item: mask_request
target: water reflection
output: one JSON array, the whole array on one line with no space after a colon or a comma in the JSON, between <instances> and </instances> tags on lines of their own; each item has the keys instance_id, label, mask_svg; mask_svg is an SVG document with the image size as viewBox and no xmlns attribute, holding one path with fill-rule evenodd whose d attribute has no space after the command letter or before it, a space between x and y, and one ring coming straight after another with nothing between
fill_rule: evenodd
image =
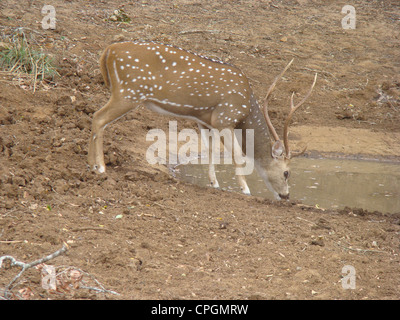
<instances>
[{"instance_id":1,"label":"water reflection","mask_svg":"<svg viewBox=\"0 0 400 320\"><path fill-rule=\"evenodd\" d=\"M346 206L361 208L371 211L378 211L390 213L400 212L400 163L387 163L368 161L296 158L291 161L290 195L291 199L295 199L309 205L318 205L323 208L342 208ZM182 165L177 167L176 174L178 178L187 182L203 186L208 185L208 165ZM217 177L221 187L226 190L240 192L234 174L234 168L230 165L216 165ZM271 193L266 188L263 181L254 173L246 178L252 194L272 199Z\"/></svg>"}]
</instances>

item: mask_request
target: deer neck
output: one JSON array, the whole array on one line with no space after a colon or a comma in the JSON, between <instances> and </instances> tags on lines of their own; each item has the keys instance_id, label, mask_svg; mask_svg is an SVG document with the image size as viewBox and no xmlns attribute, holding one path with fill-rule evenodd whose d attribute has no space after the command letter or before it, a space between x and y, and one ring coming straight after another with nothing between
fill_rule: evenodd
<instances>
[{"instance_id":1,"label":"deer neck","mask_svg":"<svg viewBox=\"0 0 400 320\"><path fill-rule=\"evenodd\" d=\"M251 105L250 112L248 116L237 128L242 130L242 139L243 151L246 152L246 129L253 130L254 136L254 159L255 161L265 165L269 163L272 159L271 154L271 140L269 131L263 114L259 107L258 103L253 94L251 96Z\"/></svg>"}]
</instances>

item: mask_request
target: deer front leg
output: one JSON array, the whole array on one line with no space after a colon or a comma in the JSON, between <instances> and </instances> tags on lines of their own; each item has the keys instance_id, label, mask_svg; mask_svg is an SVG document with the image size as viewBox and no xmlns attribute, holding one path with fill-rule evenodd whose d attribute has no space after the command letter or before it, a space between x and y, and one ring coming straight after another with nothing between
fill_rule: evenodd
<instances>
[{"instance_id":1,"label":"deer front leg","mask_svg":"<svg viewBox=\"0 0 400 320\"><path fill-rule=\"evenodd\" d=\"M99 173L105 173L105 167L103 149L103 141L104 129L107 124L103 124L102 118L102 114L101 109L95 113L92 122L92 131L91 136L89 141L88 156L88 162L90 169Z\"/></svg>"},{"instance_id":2,"label":"deer front leg","mask_svg":"<svg viewBox=\"0 0 400 320\"><path fill-rule=\"evenodd\" d=\"M207 134L208 130L202 125L198 123L198 127L201 134L201 137L204 144L209 154L209 168L208 172L210 184L215 188L219 188L219 184L216 177L215 168L213 158L213 153L211 148L210 147L211 136ZM218 143L220 143L220 140L218 136ZM211 134L213 134L212 132L211 130Z\"/></svg>"},{"instance_id":3,"label":"deer front leg","mask_svg":"<svg viewBox=\"0 0 400 320\"><path fill-rule=\"evenodd\" d=\"M231 131L231 139L224 138L224 145L227 149L228 152L232 155L235 168L235 173L238 180L238 183L242 192L247 195L250 195L251 193L246 181L244 173L245 169L245 163L238 163L238 160L244 158L242 148L239 143L233 129Z\"/></svg>"}]
</instances>

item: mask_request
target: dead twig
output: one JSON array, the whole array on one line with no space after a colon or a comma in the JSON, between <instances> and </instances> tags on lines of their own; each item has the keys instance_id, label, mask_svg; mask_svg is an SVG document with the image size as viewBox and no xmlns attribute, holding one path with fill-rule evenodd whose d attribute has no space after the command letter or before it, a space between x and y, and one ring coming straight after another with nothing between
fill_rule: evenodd
<instances>
[{"instance_id":1,"label":"dead twig","mask_svg":"<svg viewBox=\"0 0 400 320\"><path fill-rule=\"evenodd\" d=\"M355 251L361 253L385 253L387 254L388 252L380 250L374 250L366 249L354 248L345 246L340 243L337 243L337 247L338 246L347 250L351 251Z\"/></svg>"},{"instance_id":2,"label":"dead twig","mask_svg":"<svg viewBox=\"0 0 400 320\"><path fill-rule=\"evenodd\" d=\"M70 272L79 272L80 277L74 281L80 283L75 283L75 289L83 289L92 290L101 293L107 293L115 295L120 295L119 293L112 290L106 289L95 277L88 273L78 268L71 266L69 266L64 270L60 272L56 275L56 278L60 280L61 284L59 289L61 291L67 289L68 281L65 281L64 286L62 284L63 283L62 278L62 274L66 275ZM98 287L90 286L83 284L87 282L82 279L83 275L89 278L94 282L95 282ZM68 278L68 276L65 277Z\"/></svg>"},{"instance_id":3,"label":"dead twig","mask_svg":"<svg viewBox=\"0 0 400 320\"><path fill-rule=\"evenodd\" d=\"M111 230L101 227L81 227L77 228L71 229L72 232L91 231L103 231L109 234L113 233L112 232Z\"/></svg>"},{"instance_id":4,"label":"dead twig","mask_svg":"<svg viewBox=\"0 0 400 320\"><path fill-rule=\"evenodd\" d=\"M217 34L221 32L222 31L216 30L185 30L178 32L178 35L195 34L198 33L208 33Z\"/></svg>"},{"instance_id":5,"label":"dead twig","mask_svg":"<svg viewBox=\"0 0 400 320\"><path fill-rule=\"evenodd\" d=\"M168 210L172 210L175 211L180 212L180 210L172 207L168 207L162 204L155 202L153 202L152 205L156 205L160 207Z\"/></svg>"},{"instance_id":6,"label":"dead twig","mask_svg":"<svg viewBox=\"0 0 400 320\"><path fill-rule=\"evenodd\" d=\"M21 243L26 241L23 240L1 240L0 243L12 244L13 243ZM0 265L1 267L1 262Z\"/></svg>"},{"instance_id":7,"label":"dead twig","mask_svg":"<svg viewBox=\"0 0 400 320\"><path fill-rule=\"evenodd\" d=\"M8 255L0 257L0 268L2 267L2 263L6 260L10 260L11 262L11 267L17 266L22 268L22 269L11 281L6 287L4 292L4 296L6 299L9 293L11 289L12 291L12 286L21 276L26 270L40 264L48 261L64 253L68 250L68 246L64 243L62 248L51 254L43 258L34 261L30 263L25 263L17 260L13 257Z\"/></svg>"},{"instance_id":8,"label":"dead twig","mask_svg":"<svg viewBox=\"0 0 400 320\"><path fill-rule=\"evenodd\" d=\"M317 226L317 224L316 223L300 217L295 217L298 219L306 222L311 224L312 225Z\"/></svg>"}]
</instances>

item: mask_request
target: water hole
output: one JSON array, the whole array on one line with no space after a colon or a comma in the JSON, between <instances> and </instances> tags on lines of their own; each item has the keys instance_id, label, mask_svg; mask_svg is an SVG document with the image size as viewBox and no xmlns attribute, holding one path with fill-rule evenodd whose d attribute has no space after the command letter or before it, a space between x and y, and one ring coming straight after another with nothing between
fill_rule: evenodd
<instances>
[{"instance_id":1,"label":"water hole","mask_svg":"<svg viewBox=\"0 0 400 320\"><path fill-rule=\"evenodd\" d=\"M290 196L291 200L298 200L304 204L325 208L340 209L345 207L360 208L370 211L378 211L384 213L400 213L400 163L358 160L295 158L291 161ZM177 165L173 170L174 175L180 180L201 186L209 186L208 171L208 165L202 164ZM218 164L216 168L217 179L222 189L231 191L240 192L234 173L233 165ZM252 195L273 199L272 195L255 171L246 179Z\"/></svg>"}]
</instances>

